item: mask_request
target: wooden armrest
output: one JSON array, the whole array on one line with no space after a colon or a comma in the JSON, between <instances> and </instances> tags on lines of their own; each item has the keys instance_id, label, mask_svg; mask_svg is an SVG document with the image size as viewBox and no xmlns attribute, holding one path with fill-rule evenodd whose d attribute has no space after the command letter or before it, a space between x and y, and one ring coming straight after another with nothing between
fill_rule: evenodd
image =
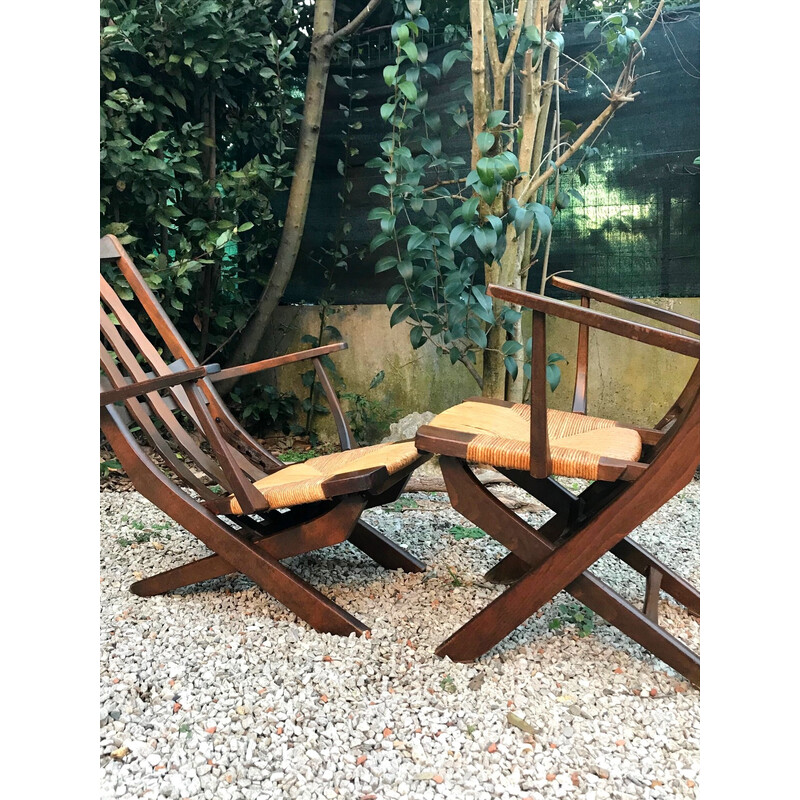
<instances>
[{"instance_id":1,"label":"wooden armrest","mask_svg":"<svg viewBox=\"0 0 800 800\"><path fill-rule=\"evenodd\" d=\"M699 359L700 355L700 344L699 340L680 334L670 332L611 316L607 314L540 295L496 285L491 283L486 290L488 295L532 309L536 311L572 321L630 339Z\"/></svg>"},{"instance_id":2,"label":"wooden armrest","mask_svg":"<svg viewBox=\"0 0 800 800\"><path fill-rule=\"evenodd\" d=\"M367 491L387 481L389 477L388 469L382 465L331 476L320 485L326 497L331 498L347 494Z\"/></svg>"},{"instance_id":3,"label":"wooden armrest","mask_svg":"<svg viewBox=\"0 0 800 800\"><path fill-rule=\"evenodd\" d=\"M273 368L287 364L317 357L345 349L349 346L344 342L338 342L327 345L271 358L249 364L223 369L210 378L213 382L224 381L228 379L235 378Z\"/></svg>"},{"instance_id":4,"label":"wooden armrest","mask_svg":"<svg viewBox=\"0 0 800 800\"><path fill-rule=\"evenodd\" d=\"M608 304L679 328L698 335L700 334L700 322L693 318L682 315L584 284L553 275L549 280L554 287Z\"/></svg>"},{"instance_id":5,"label":"wooden armrest","mask_svg":"<svg viewBox=\"0 0 800 800\"><path fill-rule=\"evenodd\" d=\"M130 383L122 387L100 392L100 406L106 406L127 399L154 391L197 380L220 370L219 365L211 364L204 367L197 367L189 369L182 369L167 375L155 377L147 380Z\"/></svg>"}]
</instances>

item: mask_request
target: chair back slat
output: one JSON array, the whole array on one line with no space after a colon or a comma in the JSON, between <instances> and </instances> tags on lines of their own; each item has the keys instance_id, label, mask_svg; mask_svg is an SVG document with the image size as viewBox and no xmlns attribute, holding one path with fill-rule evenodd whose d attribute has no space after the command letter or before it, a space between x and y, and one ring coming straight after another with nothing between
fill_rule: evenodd
<instances>
[{"instance_id":1,"label":"chair back slat","mask_svg":"<svg viewBox=\"0 0 800 800\"><path fill-rule=\"evenodd\" d=\"M227 488L227 483L220 468L204 453L175 416L167 407L160 395L156 392L150 392L145 398L153 415L165 425L171 436L198 467L216 482ZM116 354L121 364L134 381L146 380L146 373L122 338L116 327L106 314L101 312L100 326L102 335ZM200 430L199 424L195 429Z\"/></svg>"},{"instance_id":2,"label":"chair back slat","mask_svg":"<svg viewBox=\"0 0 800 800\"><path fill-rule=\"evenodd\" d=\"M176 454L152 422L150 413L143 402L136 398L131 398L125 401L132 420L136 422L152 446L167 463L178 479L195 491L206 501L213 501L216 496L188 467ZM101 344L100 351L100 359L101 367L108 380L115 388L126 383L124 376L112 359L108 351Z\"/></svg>"},{"instance_id":3,"label":"chair back slat","mask_svg":"<svg viewBox=\"0 0 800 800\"><path fill-rule=\"evenodd\" d=\"M164 375L169 374L170 368L130 313L125 307L118 295L107 281L101 276L100 290L102 299L116 316L122 328L134 342L141 353L151 366L156 375ZM182 386L171 387L170 393L180 409L190 417L197 428L199 427L194 411ZM187 366L197 366L196 362L190 364L184 360Z\"/></svg>"},{"instance_id":4,"label":"chair back slat","mask_svg":"<svg viewBox=\"0 0 800 800\"><path fill-rule=\"evenodd\" d=\"M115 247L117 266L175 359L183 358L188 367L198 366L199 362L188 347L172 321L161 307L151 289L122 246L117 243L115 237L107 236L101 241L110 241ZM238 421L231 415L214 386L209 380L203 379L200 383L203 393L208 400L215 399L219 418L226 440L235 447L242 446L255 455L263 468L270 472L283 468L284 464L267 451L239 425ZM192 416L191 405L182 387L176 387L176 391L171 392L174 397L179 398L184 411ZM238 454L235 458L240 466L255 478L262 477L267 473L259 469L257 476L250 472L255 465L248 458L240 458ZM235 433L233 438L226 435L228 431Z\"/></svg>"},{"instance_id":5,"label":"chair back slat","mask_svg":"<svg viewBox=\"0 0 800 800\"><path fill-rule=\"evenodd\" d=\"M166 362L127 309L111 286L101 276L101 298L116 316L121 329L127 334L142 355L151 366L156 375L170 375L171 367ZM166 417L164 411L182 410L190 419L196 431L201 431L202 427L183 386L175 386L168 389L172 397L161 397L158 403L158 416L172 428L173 416ZM237 451L233 457L240 468L245 471L252 480L258 480L267 474ZM137 372L136 381L147 378L146 372ZM181 357L177 363L186 363ZM217 477L222 474L218 472Z\"/></svg>"},{"instance_id":6,"label":"chair back slat","mask_svg":"<svg viewBox=\"0 0 800 800\"><path fill-rule=\"evenodd\" d=\"M227 409L209 380L201 378L194 382L167 387L163 397L158 391L125 403L131 417L142 429L157 452L173 467L176 457L171 448L177 447L206 475L226 490L235 493L243 508L255 509L264 505L263 498L251 484L284 465L265 450L243 430ZM170 357L190 370L200 365L124 249L114 237L108 236L101 240L101 259L111 257L153 325L167 351L162 351L143 329L112 285L101 276L101 299L108 311L116 317L115 324L106 313L101 313L101 336L115 353L120 365L113 380L142 382L150 377L164 377L172 374L175 365L168 363ZM145 416L150 423L141 424Z\"/></svg>"}]
</instances>

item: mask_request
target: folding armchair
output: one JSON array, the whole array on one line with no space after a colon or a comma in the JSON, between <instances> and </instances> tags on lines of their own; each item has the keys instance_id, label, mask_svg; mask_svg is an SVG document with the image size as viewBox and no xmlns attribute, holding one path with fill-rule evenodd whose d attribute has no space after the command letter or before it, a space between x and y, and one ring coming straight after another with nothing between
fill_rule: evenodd
<instances>
[{"instance_id":1,"label":"folding armchair","mask_svg":"<svg viewBox=\"0 0 800 800\"><path fill-rule=\"evenodd\" d=\"M436 654L467 662L488 651L563 589L699 686L699 656L658 624L658 594L662 590L699 617L699 591L627 535L690 482L699 464L699 338L633 322L591 309L590 302L596 300L670 325L699 336L699 321L568 280L553 277L552 285L581 295L581 306L530 293L490 284L487 294L533 310L530 405L474 397L438 415L417 433L416 444L419 451L438 454L453 507L512 551L485 575L487 579L513 585L440 645ZM698 359L684 391L652 430L586 415L589 327ZM572 413L546 408L546 318L547 314L579 323L576 381ZM556 513L536 530L498 500L476 478L468 462L490 464ZM642 610L623 599L588 570L590 566L608 551L647 578ZM565 488L552 475L587 479L592 482L578 496Z\"/></svg>"},{"instance_id":2,"label":"folding armchair","mask_svg":"<svg viewBox=\"0 0 800 800\"><path fill-rule=\"evenodd\" d=\"M280 560L348 540L387 569L421 572L425 566L359 517L364 509L396 500L415 467L430 457L418 454L412 441L356 448L344 415L320 359L324 355L347 348L345 343L336 343L228 369L198 363L116 237L106 236L100 241L101 259L113 260L160 337L162 349L146 335L110 283L101 276L100 418L102 431L138 491L214 551L212 555L132 584L131 591L145 597L235 572L243 573L317 630L343 635L366 632L367 627L288 569ZM268 452L239 425L216 391L213 382L260 371L311 358L337 426L343 451L286 466Z\"/></svg>"}]
</instances>

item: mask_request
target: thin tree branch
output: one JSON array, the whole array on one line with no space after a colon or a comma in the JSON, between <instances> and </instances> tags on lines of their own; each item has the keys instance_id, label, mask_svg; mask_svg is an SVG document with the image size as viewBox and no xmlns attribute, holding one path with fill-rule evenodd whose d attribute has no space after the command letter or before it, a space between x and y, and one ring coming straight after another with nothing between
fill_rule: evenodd
<instances>
[{"instance_id":1,"label":"thin tree branch","mask_svg":"<svg viewBox=\"0 0 800 800\"><path fill-rule=\"evenodd\" d=\"M503 79L507 76L514 62L514 57L515 53L523 26L523 20L527 5L528 0L520 0L517 12L515 24L508 50L505 58L502 64L502 75Z\"/></svg>"},{"instance_id":2,"label":"thin tree branch","mask_svg":"<svg viewBox=\"0 0 800 800\"><path fill-rule=\"evenodd\" d=\"M649 34L655 25L660 15L665 2L665 0L660 0L659 4L648 26L645 31L640 37L640 41L644 40Z\"/></svg>"},{"instance_id":3,"label":"thin tree branch","mask_svg":"<svg viewBox=\"0 0 800 800\"><path fill-rule=\"evenodd\" d=\"M334 33L332 37L333 42L343 39L358 30L365 21L380 4L383 0L370 0L362 11L351 21Z\"/></svg>"}]
</instances>

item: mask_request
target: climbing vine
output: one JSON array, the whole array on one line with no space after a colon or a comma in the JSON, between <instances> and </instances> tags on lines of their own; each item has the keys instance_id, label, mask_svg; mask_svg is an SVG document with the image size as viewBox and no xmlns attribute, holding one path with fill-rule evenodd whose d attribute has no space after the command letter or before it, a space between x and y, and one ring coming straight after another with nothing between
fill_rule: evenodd
<instances>
[{"instance_id":1,"label":"climbing vine","mask_svg":"<svg viewBox=\"0 0 800 800\"><path fill-rule=\"evenodd\" d=\"M539 0L518 0L514 14L487 0L470 0L470 38L447 52L440 64L429 63L425 34L431 29L419 0L395 2L396 20L390 29L397 57L382 73L390 93L379 112L390 129L380 144L381 155L367 163L380 171L383 180L369 191L385 200L371 210L368 217L381 225L370 245L373 250L381 248L376 272L395 271L398 280L386 293L392 325L406 323L413 348L430 343L453 363L463 363L487 395L522 400L530 373L530 342L523 341L520 309L492 303L483 281L524 288L531 268L540 271L539 290L544 291L554 217L573 201L582 202L579 186L587 180L582 162L597 153L593 143L618 108L634 99L634 63L643 55L642 38L625 13L611 12L585 26L584 35L591 36L599 29L607 58L621 66L616 87L608 88L608 108L582 127L560 117L559 92L563 89L561 65L564 46L559 5ZM449 101L440 112L428 109L429 88L462 61L470 63L470 72L447 82ZM460 154L448 152L447 144L461 128L467 131L471 142L470 163ZM600 62L594 45L581 60L571 59L565 72L576 67L595 77ZM561 355L551 353L547 372L551 390L559 384ZM565 162L580 152L577 166L571 171ZM639 2L624 4L635 16ZM482 353L482 372L476 358Z\"/></svg>"}]
</instances>

